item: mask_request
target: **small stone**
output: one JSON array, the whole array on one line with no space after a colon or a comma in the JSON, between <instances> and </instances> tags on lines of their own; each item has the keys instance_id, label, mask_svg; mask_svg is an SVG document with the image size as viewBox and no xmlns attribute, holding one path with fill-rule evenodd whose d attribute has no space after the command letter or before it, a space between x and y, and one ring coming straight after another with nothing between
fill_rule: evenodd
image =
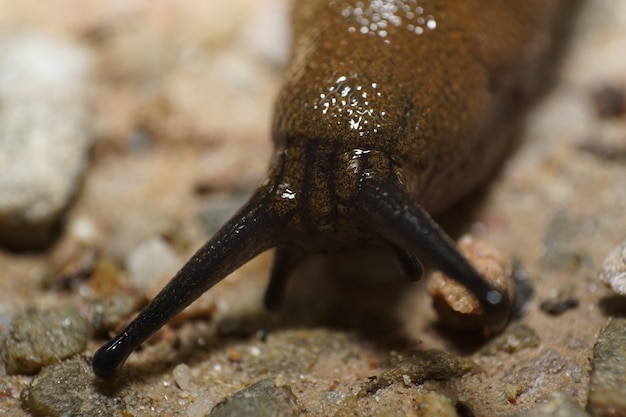
<instances>
[{"instance_id":1,"label":"small stone","mask_svg":"<svg viewBox=\"0 0 626 417\"><path fill-rule=\"evenodd\" d=\"M277 387L272 379L264 379L247 388L237 392L231 397L224 400L216 405L208 416L215 417L288 417L300 415L300 410L295 397L289 386Z\"/></svg>"},{"instance_id":2,"label":"small stone","mask_svg":"<svg viewBox=\"0 0 626 417\"><path fill-rule=\"evenodd\" d=\"M61 218L76 192L83 172L88 162L88 151L90 144L86 99L87 82L89 71L89 57L87 52L76 44L44 34L34 32L5 35L0 41L0 244L11 248L24 249L39 248L50 243L57 231Z\"/></svg>"},{"instance_id":3,"label":"small stone","mask_svg":"<svg viewBox=\"0 0 626 417\"><path fill-rule=\"evenodd\" d=\"M231 362L240 363L242 360L242 354L235 349L230 347L227 350L228 360Z\"/></svg>"},{"instance_id":4,"label":"small stone","mask_svg":"<svg viewBox=\"0 0 626 417\"><path fill-rule=\"evenodd\" d=\"M533 329L524 324L518 322L510 326L501 334L489 342L489 343L484 349L485 353L492 355L501 352L513 354L524 349L538 347L540 343L540 339Z\"/></svg>"},{"instance_id":5,"label":"small stone","mask_svg":"<svg viewBox=\"0 0 626 417\"><path fill-rule=\"evenodd\" d=\"M626 239L608 254L603 263L599 275L599 279L608 286L616 293L622 295L626 295Z\"/></svg>"},{"instance_id":6,"label":"small stone","mask_svg":"<svg viewBox=\"0 0 626 417\"><path fill-rule=\"evenodd\" d=\"M512 404L516 404L517 402L517 398L525 389L526 388L515 384L507 383L506 383L503 390L505 398Z\"/></svg>"},{"instance_id":7,"label":"small stone","mask_svg":"<svg viewBox=\"0 0 626 417\"><path fill-rule=\"evenodd\" d=\"M29 309L17 315L13 319L6 344L6 368L8 374L30 374L35 373L43 367L81 352L85 349L88 329L87 324L75 309L68 307L54 310L41 310Z\"/></svg>"},{"instance_id":8,"label":"small stone","mask_svg":"<svg viewBox=\"0 0 626 417\"><path fill-rule=\"evenodd\" d=\"M37 417L93 416L110 417L122 415L125 402L120 392L107 392L106 387L94 384L92 371L89 363L83 358L78 356L70 360L45 367L38 376L34 378L28 388L22 391L21 398L24 407ZM115 387L107 390L115 391Z\"/></svg>"},{"instance_id":9,"label":"small stone","mask_svg":"<svg viewBox=\"0 0 626 417\"><path fill-rule=\"evenodd\" d=\"M276 386L276 387L280 388L285 386L287 382L287 380L284 374L281 373L276 376L274 382Z\"/></svg>"},{"instance_id":10,"label":"small stone","mask_svg":"<svg viewBox=\"0 0 626 417\"><path fill-rule=\"evenodd\" d=\"M414 399L414 403L417 404L417 417L459 417L456 408L451 399L444 395L433 392L429 392Z\"/></svg>"},{"instance_id":11,"label":"small stone","mask_svg":"<svg viewBox=\"0 0 626 417\"><path fill-rule=\"evenodd\" d=\"M548 299L541 302L540 307L541 310L551 315L559 315L563 313L568 310L578 307L579 303L578 299L572 298L554 298L552 299Z\"/></svg>"},{"instance_id":12,"label":"small stone","mask_svg":"<svg viewBox=\"0 0 626 417\"><path fill-rule=\"evenodd\" d=\"M190 404L187 410L187 417L202 417L206 415L215 405L215 401L212 394L208 393L203 393L202 395L198 396L192 404Z\"/></svg>"},{"instance_id":13,"label":"small stone","mask_svg":"<svg viewBox=\"0 0 626 417\"><path fill-rule=\"evenodd\" d=\"M465 287L440 272L435 272L428 284L427 289L433 298L433 303L441 321L447 325L458 328L467 329L483 329L483 333L492 334L502 329L487 328L479 301ZM513 267L511 259L504 256L494 247L486 242L479 241L469 236L465 236L458 242L459 250L486 280L495 287L509 296L509 300L513 300L514 286Z\"/></svg>"},{"instance_id":14,"label":"small stone","mask_svg":"<svg viewBox=\"0 0 626 417\"><path fill-rule=\"evenodd\" d=\"M603 417L626 416L626 398L624 394L626 390L626 318L612 318L598 336L594 348L591 381L587 408L594 416Z\"/></svg>"},{"instance_id":15,"label":"small stone","mask_svg":"<svg viewBox=\"0 0 626 417\"><path fill-rule=\"evenodd\" d=\"M168 279L174 276L183 263L179 256L172 249L165 240L159 237L156 237L145 241L129 254L126 260L126 267L128 272L128 276L133 285L140 289L150 298L154 298L162 288L162 284L163 278Z\"/></svg>"},{"instance_id":16,"label":"small stone","mask_svg":"<svg viewBox=\"0 0 626 417\"><path fill-rule=\"evenodd\" d=\"M71 220L69 224L68 231L69 233L77 242L86 247L92 247L96 245L101 238L101 232L95 223L91 218L84 216L80 216Z\"/></svg>"},{"instance_id":17,"label":"small stone","mask_svg":"<svg viewBox=\"0 0 626 417\"><path fill-rule=\"evenodd\" d=\"M371 394L396 382L401 382L406 383L407 378L411 381L417 383L421 383L427 380L432 380L445 381L477 369L477 365L469 359L464 358L439 350L428 350L422 351L411 352L408 357L400 360L395 367L387 371L378 376L372 377L369 382L363 385L363 391L367 393Z\"/></svg>"},{"instance_id":18,"label":"small stone","mask_svg":"<svg viewBox=\"0 0 626 417\"><path fill-rule=\"evenodd\" d=\"M530 410L516 413L515 412L514 417L590 417L570 396L560 392L558 392L551 395L551 397L544 403Z\"/></svg>"},{"instance_id":19,"label":"small stone","mask_svg":"<svg viewBox=\"0 0 626 417\"><path fill-rule=\"evenodd\" d=\"M191 377L189 367L183 363L178 365L173 369L173 373L174 379L177 385L181 390L186 391L190 391L193 387L191 383Z\"/></svg>"},{"instance_id":20,"label":"small stone","mask_svg":"<svg viewBox=\"0 0 626 417\"><path fill-rule=\"evenodd\" d=\"M515 361L515 366L497 382L502 388L503 394L509 402L524 404L536 404L545 400L546 387L553 387L569 394L576 395L579 402L581 384L588 376L588 371L569 356L563 356L555 350L549 349L542 351L537 349L528 353L533 356L529 360L519 359ZM517 358L523 357L517 354Z\"/></svg>"}]
</instances>

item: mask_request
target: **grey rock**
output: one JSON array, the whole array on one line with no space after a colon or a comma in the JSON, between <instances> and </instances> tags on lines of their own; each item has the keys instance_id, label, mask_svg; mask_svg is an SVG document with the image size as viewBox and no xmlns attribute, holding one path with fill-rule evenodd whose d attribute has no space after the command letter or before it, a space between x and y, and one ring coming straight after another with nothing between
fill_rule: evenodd
<instances>
[{"instance_id":1,"label":"grey rock","mask_svg":"<svg viewBox=\"0 0 626 417\"><path fill-rule=\"evenodd\" d=\"M593 366L589 396L587 408L595 416L626 416L626 372L626 318L612 318L598 336L594 347Z\"/></svg>"},{"instance_id":2,"label":"grey rock","mask_svg":"<svg viewBox=\"0 0 626 417\"><path fill-rule=\"evenodd\" d=\"M69 416L78 417L110 417L122 415L127 399L121 392L115 392L113 387L96 384L88 362L83 357L75 357L73 359L46 367L41 372L21 394L21 399L23 406L36 416L45 417L65 417Z\"/></svg>"},{"instance_id":3,"label":"grey rock","mask_svg":"<svg viewBox=\"0 0 626 417\"><path fill-rule=\"evenodd\" d=\"M43 34L35 33L20 33L0 38L0 244L13 248L28 249L40 247L48 243L55 233L55 228L74 195L87 162L87 153L90 143L87 126L86 89L89 70L89 57L86 51L78 45Z\"/></svg>"},{"instance_id":4,"label":"grey rock","mask_svg":"<svg viewBox=\"0 0 626 417\"><path fill-rule=\"evenodd\" d=\"M422 383L427 380L447 381L455 377L461 376L474 370L478 369L477 365L471 360L440 350L433 349L429 350L409 352L391 369L371 379L361 387L363 391L371 394L402 380L406 385Z\"/></svg>"},{"instance_id":5,"label":"grey rock","mask_svg":"<svg viewBox=\"0 0 626 417\"><path fill-rule=\"evenodd\" d=\"M282 417L299 416L299 409L296 399L289 386L277 387L272 379L265 379L258 382L247 388L237 392L231 397L217 404L207 416L214 417Z\"/></svg>"},{"instance_id":6,"label":"grey rock","mask_svg":"<svg viewBox=\"0 0 626 417\"><path fill-rule=\"evenodd\" d=\"M83 351L86 345L88 329L86 321L82 319L78 312L72 308L62 308L54 310L41 310L29 309L15 316L11 324L6 344L6 369L8 374L29 374L34 373L45 366L74 355Z\"/></svg>"}]
</instances>

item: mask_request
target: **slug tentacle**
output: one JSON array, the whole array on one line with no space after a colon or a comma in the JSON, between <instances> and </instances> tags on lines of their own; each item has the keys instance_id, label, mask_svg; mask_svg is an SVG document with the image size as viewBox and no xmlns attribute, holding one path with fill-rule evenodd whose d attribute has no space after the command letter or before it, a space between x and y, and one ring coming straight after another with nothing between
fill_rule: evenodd
<instances>
[{"instance_id":1,"label":"slug tentacle","mask_svg":"<svg viewBox=\"0 0 626 417\"><path fill-rule=\"evenodd\" d=\"M264 305L267 310L272 311L278 310L282 303L287 283L290 276L304 256L304 252L298 248L291 245L287 246L281 246L277 247L274 256L274 260L270 276L269 283L264 296Z\"/></svg>"},{"instance_id":2,"label":"slug tentacle","mask_svg":"<svg viewBox=\"0 0 626 417\"><path fill-rule=\"evenodd\" d=\"M262 187L206 244L202 246L140 314L117 336L99 349L95 354L93 360L93 368L96 375L104 379L110 379L133 351L144 341L164 325L172 318L213 286L242 265L260 253L278 244L281 237L275 232L280 229L282 218L267 208L274 194L274 187Z\"/></svg>"},{"instance_id":3,"label":"slug tentacle","mask_svg":"<svg viewBox=\"0 0 626 417\"><path fill-rule=\"evenodd\" d=\"M355 221L375 232L398 247L409 253L414 253L424 257L438 269L464 286L478 298L487 319L494 327L507 321L510 308L508 296L487 283L460 253L452 241L432 219L429 214L413 201L400 187L388 182L383 183L369 176L361 180L360 188L352 206L352 210Z\"/></svg>"},{"instance_id":4,"label":"slug tentacle","mask_svg":"<svg viewBox=\"0 0 626 417\"><path fill-rule=\"evenodd\" d=\"M424 268L417 256L412 253L405 250L393 244L390 244L391 248L395 255L405 276L412 282L419 281L422 277L424 273Z\"/></svg>"}]
</instances>

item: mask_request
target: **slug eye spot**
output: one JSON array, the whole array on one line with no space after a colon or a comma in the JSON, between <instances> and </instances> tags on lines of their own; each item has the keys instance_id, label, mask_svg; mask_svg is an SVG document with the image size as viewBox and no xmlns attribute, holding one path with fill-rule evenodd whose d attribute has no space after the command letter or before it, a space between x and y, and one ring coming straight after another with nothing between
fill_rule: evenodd
<instances>
[{"instance_id":1,"label":"slug eye spot","mask_svg":"<svg viewBox=\"0 0 626 417\"><path fill-rule=\"evenodd\" d=\"M500 304L503 300L503 297L501 293L497 291L494 290L490 291L486 294L486 301L492 305L496 305Z\"/></svg>"}]
</instances>

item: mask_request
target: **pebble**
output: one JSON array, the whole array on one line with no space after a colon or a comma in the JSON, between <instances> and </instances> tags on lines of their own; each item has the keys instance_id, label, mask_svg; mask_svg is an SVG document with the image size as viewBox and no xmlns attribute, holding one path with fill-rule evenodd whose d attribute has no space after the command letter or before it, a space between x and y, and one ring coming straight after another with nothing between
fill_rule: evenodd
<instances>
[{"instance_id":1,"label":"pebble","mask_svg":"<svg viewBox=\"0 0 626 417\"><path fill-rule=\"evenodd\" d=\"M530 410L516 413L513 417L590 417L570 396L560 392L556 392L544 403Z\"/></svg>"},{"instance_id":2,"label":"pebble","mask_svg":"<svg viewBox=\"0 0 626 417\"><path fill-rule=\"evenodd\" d=\"M482 329L485 334L489 335L498 332L502 328L492 328L486 324L478 300L463 286L440 272L436 272L428 282L427 289L433 298L433 304L442 323L452 327L464 329ZM470 236L465 236L460 239L458 246L460 251L485 279L494 286L508 295L510 300L513 300L515 285L512 260L504 255L489 243L477 240Z\"/></svg>"},{"instance_id":3,"label":"pebble","mask_svg":"<svg viewBox=\"0 0 626 417\"><path fill-rule=\"evenodd\" d=\"M190 404L187 410L187 417L204 417L210 409L214 408L215 402L211 393L205 393L196 398L192 404Z\"/></svg>"},{"instance_id":4,"label":"pebble","mask_svg":"<svg viewBox=\"0 0 626 417\"><path fill-rule=\"evenodd\" d=\"M407 379L414 383L418 384L428 380L432 380L445 381L472 371L478 368L476 364L469 359L464 358L439 350L428 350L412 352L407 357L402 359L391 369L378 376L370 378L370 381L364 384L361 391L371 394L394 383L399 382L406 383Z\"/></svg>"},{"instance_id":5,"label":"pebble","mask_svg":"<svg viewBox=\"0 0 626 417\"><path fill-rule=\"evenodd\" d=\"M120 391L114 388L100 387L94 383L94 379L90 364L82 357L78 356L69 360L45 367L40 373L21 394L22 405L35 416L44 417L88 416L109 417L133 414L122 414L126 400Z\"/></svg>"},{"instance_id":6,"label":"pebble","mask_svg":"<svg viewBox=\"0 0 626 417\"><path fill-rule=\"evenodd\" d=\"M214 417L287 417L300 415L300 407L298 406L296 398L288 385L277 387L273 379L264 379L256 383L249 387L237 392L232 396L217 404L207 416Z\"/></svg>"},{"instance_id":7,"label":"pebble","mask_svg":"<svg viewBox=\"0 0 626 417\"><path fill-rule=\"evenodd\" d=\"M556 316L561 314L568 310L573 309L578 307L579 303L578 299L574 298L553 298L544 300L540 304L540 309L548 314Z\"/></svg>"},{"instance_id":8,"label":"pebble","mask_svg":"<svg viewBox=\"0 0 626 417\"><path fill-rule=\"evenodd\" d=\"M90 70L89 54L77 44L45 34L33 32L4 35L0 40L0 244L15 249L35 249L47 245L56 233L61 219L76 192L88 160L88 151L90 144L86 98L87 82Z\"/></svg>"},{"instance_id":9,"label":"pebble","mask_svg":"<svg viewBox=\"0 0 626 417\"><path fill-rule=\"evenodd\" d=\"M533 358L528 360L518 359L514 367L502 377L498 385L502 387L503 397L513 404L537 404L544 401L546 392L561 391L573 396L580 402L580 391L584 381L588 378L588 371L571 357L562 355L554 349L547 349L535 353Z\"/></svg>"},{"instance_id":10,"label":"pebble","mask_svg":"<svg viewBox=\"0 0 626 417\"><path fill-rule=\"evenodd\" d=\"M429 392L415 398L414 403L418 404L417 407L417 417L458 417L459 415L451 399L444 395L433 392Z\"/></svg>"},{"instance_id":11,"label":"pebble","mask_svg":"<svg viewBox=\"0 0 626 417\"><path fill-rule=\"evenodd\" d=\"M624 240L608 254L604 260L599 273L599 279L608 286L616 293L622 295L626 295L626 240Z\"/></svg>"},{"instance_id":12,"label":"pebble","mask_svg":"<svg viewBox=\"0 0 626 417\"><path fill-rule=\"evenodd\" d=\"M177 386L184 391L191 392L194 388L191 382L191 376L189 366L183 363L182 363L176 366L173 370L173 376Z\"/></svg>"},{"instance_id":13,"label":"pebble","mask_svg":"<svg viewBox=\"0 0 626 417\"><path fill-rule=\"evenodd\" d=\"M287 384L287 380L284 374L280 373L282 374L279 374L275 377L274 382L276 387L280 388L286 385Z\"/></svg>"},{"instance_id":14,"label":"pebble","mask_svg":"<svg viewBox=\"0 0 626 417\"><path fill-rule=\"evenodd\" d=\"M6 368L8 374L34 374L43 367L82 352L86 346L88 327L86 322L74 308L66 307L52 310L41 310L29 309L16 315L12 321L6 345Z\"/></svg>"},{"instance_id":15,"label":"pebble","mask_svg":"<svg viewBox=\"0 0 626 417\"><path fill-rule=\"evenodd\" d=\"M508 327L504 332L493 339L487 344L483 350L485 354L492 355L500 353L514 354L522 350L530 348L535 348L539 346L541 341L539 337L533 329L522 323L517 322Z\"/></svg>"},{"instance_id":16,"label":"pebble","mask_svg":"<svg viewBox=\"0 0 626 417\"><path fill-rule=\"evenodd\" d=\"M152 298L158 294L162 287L163 279L169 280L178 270L183 264L182 260L174 251L162 237L154 237L143 242L129 254L126 260L126 267L129 278L133 285L142 291L148 298Z\"/></svg>"},{"instance_id":17,"label":"pebble","mask_svg":"<svg viewBox=\"0 0 626 417\"><path fill-rule=\"evenodd\" d=\"M595 417L626 416L626 398L624 394L626 390L626 318L612 318L598 336L594 348L591 381L587 408Z\"/></svg>"}]
</instances>

